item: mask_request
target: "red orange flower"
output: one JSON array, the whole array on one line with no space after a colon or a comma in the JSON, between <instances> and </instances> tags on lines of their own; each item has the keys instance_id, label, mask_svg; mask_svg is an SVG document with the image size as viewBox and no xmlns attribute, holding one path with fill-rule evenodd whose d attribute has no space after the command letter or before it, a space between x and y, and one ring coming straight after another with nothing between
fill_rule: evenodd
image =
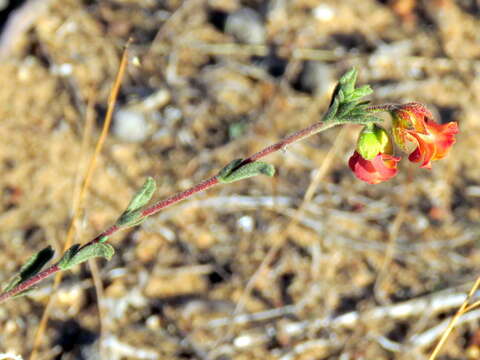
<instances>
[{"instance_id":1,"label":"red orange flower","mask_svg":"<svg viewBox=\"0 0 480 360\"><path fill-rule=\"evenodd\" d=\"M397 107L392 111L393 121L393 133L396 143L405 151L409 151L409 143L413 143L416 147L414 151L410 153L409 160L413 162L420 162L422 168L431 168L431 161L438 160L444 158L452 146L455 142L455 136L458 132L458 126L456 122L451 122L447 124L439 124L434 121L431 113L422 104L416 103L408 103Z\"/></svg>"},{"instance_id":2,"label":"red orange flower","mask_svg":"<svg viewBox=\"0 0 480 360\"><path fill-rule=\"evenodd\" d=\"M395 157L389 154L379 153L376 157L371 160L365 160L356 150L349 160L349 166L357 178L371 184L377 184L390 179L398 173L397 164L400 160L400 157Z\"/></svg>"},{"instance_id":3,"label":"red orange flower","mask_svg":"<svg viewBox=\"0 0 480 360\"><path fill-rule=\"evenodd\" d=\"M416 143L417 147L409 156L409 160L413 162L420 162L422 168L431 168L431 161L439 160L445 157L452 146L456 141L454 137L458 132L458 126L456 122L451 122L447 124L438 124L432 120L428 119L425 122L425 133L423 133L407 130L409 140L410 139Z\"/></svg>"}]
</instances>

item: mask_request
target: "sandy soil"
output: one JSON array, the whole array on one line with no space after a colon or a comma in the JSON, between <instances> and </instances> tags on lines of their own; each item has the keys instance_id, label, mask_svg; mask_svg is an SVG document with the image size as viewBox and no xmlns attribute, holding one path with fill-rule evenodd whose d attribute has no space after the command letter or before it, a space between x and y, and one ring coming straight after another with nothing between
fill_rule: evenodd
<instances>
[{"instance_id":1,"label":"sandy soil","mask_svg":"<svg viewBox=\"0 0 480 360\"><path fill-rule=\"evenodd\" d=\"M279 171L274 179L260 177L213 189L156 215L137 228L115 236L112 241L117 253L111 261L97 261L102 291L95 287L90 266L79 266L65 274L39 348L40 359L425 359L479 274L480 163L480 2L473 0L324 0L190 0L107 0L103 1L29 0L3 30L0 47L0 281L7 280L30 255L49 244L61 253L80 185L102 125L108 97L125 42L131 35L135 39L115 118L87 196L75 241L85 242L113 223L147 175L159 181L158 199L184 189L212 175L232 159L245 156L317 120L326 108L337 77L353 65L359 69L359 82L373 85L372 103L419 101L427 104L440 122L458 121L461 132L451 154L428 171L402 160L400 174L388 183L372 186L356 180L347 166L360 127L354 125L333 129L267 158ZM47 281L31 294L0 306L0 351L29 357L40 320L51 295L52 281ZM471 312L445 344L441 359L478 359L480 351L479 310ZM90 132L87 119L89 98L94 100L94 125Z\"/></svg>"}]
</instances>

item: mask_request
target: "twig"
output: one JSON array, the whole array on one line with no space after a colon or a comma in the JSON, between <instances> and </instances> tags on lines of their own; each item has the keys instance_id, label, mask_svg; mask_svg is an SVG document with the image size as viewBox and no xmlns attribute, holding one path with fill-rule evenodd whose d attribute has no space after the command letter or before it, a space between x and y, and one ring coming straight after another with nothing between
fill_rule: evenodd
<instances>
[{"instance_id":1,"label":"twig","mask_svg":"<svg viewBox=\"0 0 480 360\"><path fill-rule=\"evenodd\" d=\"M474 296L476 294L477 290L480 286L480 276L474 284L469 293L467 297L462 304L450 322L436 346L430 355L429 360L434 360L437 356L448 337L453 330L460 317L465 314L468 305L470 301Z\"/></svg>"},{"instance_id":2,"label":"twig","mask_svg":"<svg viewBox=\"0 0 480 360\"><path fill-rule=\"evenodd\" d=\"M448 318L443 321L439 324L421 334L413 336L410 340L414 348L424 349L432 345L441 335L446 333L450 327L453 318ZM480 320L480 310L476 310L468 313L463 313L456 321L455 325L459 325Z\"/></svg>"}]
</instances>

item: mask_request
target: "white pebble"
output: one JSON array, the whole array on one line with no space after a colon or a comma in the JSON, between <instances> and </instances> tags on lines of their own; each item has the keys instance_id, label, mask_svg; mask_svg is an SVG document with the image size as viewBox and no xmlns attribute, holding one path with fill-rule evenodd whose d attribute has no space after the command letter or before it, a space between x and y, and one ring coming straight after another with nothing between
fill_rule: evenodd
<instances>
[{"instance_id":1,"label":"white pebble","mask_svg":"<svg viewBox=\"0 0 480 360\"><path fill-rule=\"evenodd\" d=\"M254 219L250 216L243 216L237 220L237 226L241 229L246 232L252 232L254 228Z\"/></svg>"},{"instance_id":2,"label":"white pebble","mask_svg":"<svg viewBox=\"0 0 480 360\"><path fill-rule=\"evenodd\" d=\"M257 12L249 8L243 8L234 12L227 17L225 28L225 32L228 34L233 35L242 42L250 44L264 44L266 39L266 34L262 18L260 16Z\"/></svg>"},{"instance_id":3,"label":"white pebble","mask_svg":"<svg viewBox=\"0 0 480 360\"><path fill-rule=\"evenodd\" d=\"M147 138L148 134L148 125L144 115L140 112L132 110L124 109L120 109L115 115L114 121L113 132L117 137L124 141L133 142L139 142L143 141Z\"/></svg>"}]
</instances>

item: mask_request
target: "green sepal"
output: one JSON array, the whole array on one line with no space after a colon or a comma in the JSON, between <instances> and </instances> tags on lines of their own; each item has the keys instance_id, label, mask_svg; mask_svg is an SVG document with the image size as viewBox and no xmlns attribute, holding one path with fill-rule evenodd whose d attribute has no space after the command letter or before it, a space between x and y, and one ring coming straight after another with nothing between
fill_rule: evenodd
<instances>
[{"instance_id":1,"label":"green sepal","mask_svg":"<svg viewBox=\"0 0 480 360\"><path fill-rule=\"evenodd\" d=\"M274 176L275 172L275 168L270 164L263 162L257 161L253 162L240 166L243 161L242 159L235 159L222 169L217 176L217 178L220 183L230 183L241 180L251 177L255 176L260 175Z\"/></svg>"},{"instance_id":2,"label":"green sepal","mask_svg":"<svg viewBox=\"0 0 480 360\"><path fill-rule=\"evenodd\" d=\"M86 246L81 248L79 244L74 245L69 249L68 249L58 263L59 268L63 270L67 270L74 266L82 263L92 258L97 257L102 257L109 261L114 254L114 248L110 244L97 242Z\"/></svg>"},{"instance_id":3,"label":"green sepal","mask_svg":"<svg viewBox=\"0 0 480 360\"><path fill-rule=\"evenodd\" d=\"M360 133L358 138L356 150L364 159L369 160L373 159L380 153L388 154L392 154L393 150L393 145L389 135L387 131L383 128L375 124L369 124L364 127Z\"/></svg>"},{"instance_id":4,"label":"green sepal","mask_svg":"<svg viewBox=\"0 0 480 360\"><path fill-rule=\"evenodd\" d=\"M10 280L8 284L3 287L3 291L6 292L11 290L20 284L34 276L40 272L44 265L50 261L54 255L54 251L49 245L35 254L28 259L26 263L22 266L19 272Z\"/></svg>"}]
</instances>

